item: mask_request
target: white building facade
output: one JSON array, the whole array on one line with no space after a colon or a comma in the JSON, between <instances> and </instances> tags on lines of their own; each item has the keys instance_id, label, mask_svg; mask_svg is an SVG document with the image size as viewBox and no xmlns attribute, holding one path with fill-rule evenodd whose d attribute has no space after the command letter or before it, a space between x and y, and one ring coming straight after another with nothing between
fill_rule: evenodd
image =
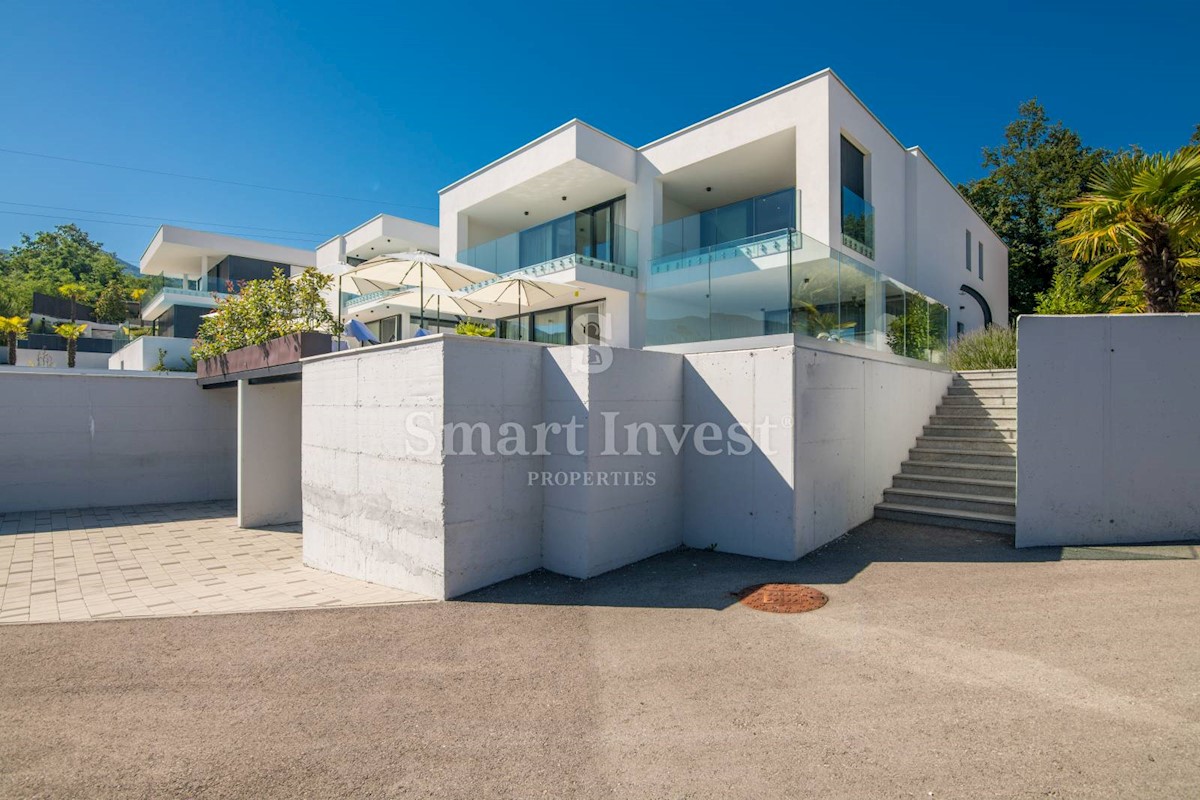
<instances>
[{"instance_id":1,"label":"white building facade","mask_svg":"<svg viewBox=\"0 0 1200 800\"><path fill-rule=\"evenodd\" d=\"M572 319L600 312L606 326L602 339L616 346L663 346L793 331L907 354L938 349L927 345L992 322L1007 323L1007 248L919 148L905 148L831 71L825 70L644 146L631 147L576 119L440 191L439 253L502 275L514 272L575 287L569 303L554 301L520 319L501 320L500 336L564 344L578 342Z\"/></svg>"}]
</instances>

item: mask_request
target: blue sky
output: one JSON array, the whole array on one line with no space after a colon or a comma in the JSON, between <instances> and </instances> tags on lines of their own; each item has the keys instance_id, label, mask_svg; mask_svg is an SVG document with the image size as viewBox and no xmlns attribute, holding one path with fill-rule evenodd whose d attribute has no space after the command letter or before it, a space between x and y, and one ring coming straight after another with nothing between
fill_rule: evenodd
<instances>
[{"instance_id":1,"label":"blue sky","mask_svg":"<svg viewBox=\"0 0 1200 800\"><path fill-rule=\"evenodd\" d=\"M121 256L135 263L160 220L309 247L382 211L436 223L436 190L575 116L637 146L827 66L832 67L906 145L921 145L955 182L978 176L981 146L997 143L1020 102L1034 95L1092 145L1169 150L1184 143L1200 119L1200 60L1176 37L1200 22L1194 2L1089 3L1085 14L1045 3L967 4L760 2L751 4L531 3L77 2L6 0L0 7L0 114L0 248L14 245L19 234L74 219ZM12 150L310 192L303 195L20 155Z\"/></svg>"}]
</instances>

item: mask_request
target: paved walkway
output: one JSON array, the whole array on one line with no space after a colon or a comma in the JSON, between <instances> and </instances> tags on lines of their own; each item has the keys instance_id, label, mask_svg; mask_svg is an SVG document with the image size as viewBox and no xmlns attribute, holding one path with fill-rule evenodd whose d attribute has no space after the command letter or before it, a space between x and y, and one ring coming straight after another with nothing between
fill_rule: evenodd
<instances>
[{"instance_id":1,"label":"paved walkway","mask_svg":"<svg viewBox=\"0 0 1200 800\"><path fill-rule=\"evenodd\" d=\"M299 524L260 530L239 529L232 504L223 502L0 514L0 624L227 613L338 606L354 606L416 602L426 599L418 595L304 567L301 562Z\"/></svg>"}]
</instances>

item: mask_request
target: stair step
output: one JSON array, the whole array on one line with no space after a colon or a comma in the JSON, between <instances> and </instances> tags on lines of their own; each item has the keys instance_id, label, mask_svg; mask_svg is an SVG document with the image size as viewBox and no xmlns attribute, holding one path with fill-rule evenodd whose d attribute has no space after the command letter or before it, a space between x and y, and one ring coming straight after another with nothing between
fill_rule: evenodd
<instances>
[{"instance_id":1,"label":"stair step","mask_svg":"<svg viewBox=\"0 0 1200 800\"><path fill-rule=\"evenodd\" d=\"M1017 392L1015 388L998 388L994 387L976 388L964 386L952 386L946 391L949 397L1003 398L1010 398L1014 400L1017 398Z\"/></svg>"},{"instance_id":2,"label":"stair step","mask_svg":"<svg viewBox=\"0 0 1200 800\"><path fill-rule=\"evenodd\" d=\"M935 417L942 418L975 418L1001 420L1017 420L1016 406L993 407L969 405L944 405L939 405L935 413Z\"/></svg>"},{"instance_id":3,"label":"stair step","mask_svg":"<svg viewBox=\"0 0 1200 800\"><path fill-rule=\"evenodd\" d=\"M1012 480L1001 480L972 477L959 477L940 475L924 475L902 472L893 477L893 489L913 489L947 494L970 495L1010 499L1015 499L1016 491L1016 483Z\"/></svg>"},{"instance_id":4,"label":"stair step","mask_svg":"<svg viewBox=\"0 0 1200 800\"><path fill-rule=\"evenodd\" d=\"M978 427L966 425L949 425L931 421L931 423L925 426L923 433L928 437L1010 441L1015 443L1017 436L1015 428L1006 430L994 427Z\"/></svg>"},{"instance_id":5,"label":"stair step","mask_svg":"<svg viewBox=\"0 0 1200 800\"><path fill-rule=\"evenodd\" d=\"M966 463L952 460L952 455L945 455L945 460L905 460L901 466L901 475L917 475L940 476L951 478L969 478L1010 482L1015 485L1016 472L1015 465L999 465Z\"/></svg>"},{"instance_id":6,"label":"stair step","mask_svg":"<svg viewBox=\"0 0 1200 800\"><path fill-rule=\"evenodd\" d=\"M954 374L954 378L1009 378L1016 379L1016 369L958 369Z\"/></svg>"},{"instance_id":7,"label":"stair step","mask_svg":"<svg viewBox=\"0 0 1200 800\"><path fill-rule=\"evenodd\" d=\"M955 376L952 380L952 386L967 386L973 388L992 388L1001 387L1006 388L1010 387L1015 389L1018 385L1016 377L988 376L966 378L959 376Z\"/></svg>"},{"instance_id":8,"label":"stair step","mask_svg":"<svg viewBox=\"0 0 1200 800\"><path fill-rule=\"evenodd\" d=\"M1000 439L969 438L942 436L922 436L917 437L916 444L916 450L930 447L940 450L955 450L963 452L975 452L1004 454L1016 456L1016 442Z\"/></svg>"},{"instance_id":9,"label":"stair step","mask_svg":"<svg viewBox=\"0 0 1200 800\"><path fill-rule=\"evenodd\" d=\"M905 505L978 512L999 515L1015 516L1015 498L1004 498L968 493L953 493L918 489L892 488L884 491L883 496L884 502L897 502Z\"/></svg>"},{"instance_id":10,"label":"stair step","mask_svg":"<svg viewBox=\"0 0 1200 800\"><path fill-rule=\"evenodd\" d=\"M963 427L1015 431L1017 427L1017 421L1015 415L1007 416L998 416L987 414L952 414L944 415L939 412L929 422L930 426L951 427Z\"/></svg>"},{"instance_id":11,"label":"stair step","mask_svg":"<svg viewBox=\"0 0 1200 800\"><path fill-rule=\"evenodd\" d=\"M1016 456L1012 453L959 449L939 448L934 446L924 447L918 446L909 451L909 461L927 463L933 462L940 463L953 463L963 465L971 465L1003 467L1015 469L1016 461Z\"/></svg>"},{"instance_id":12,"label":"stair step","mask_svg":"<svg viewBox=\"0 0 1200 800\"><path fill-rule=\"evenodd\" d=\"M1015 524L1012 518L1001 515L946 510L915 506L899 503L884 502L875 506L875 517L880 518L943 527L959 528L999 534L1013 535L1015 531Z\"/></svg>"},{"instance_id":13,"label":"stair step","mask_svg":"<svg viewBox=\"0 0 1200 800\"><path fill-rule=\"evenodd\" d=\"M1008 408L1015 409L1017 405L1017 398L1015 394L1010 396L979 396L972 394L963 394L959 395L947 394L942 401L942 407L996 408Z\"/></svg>"}]
</instances>

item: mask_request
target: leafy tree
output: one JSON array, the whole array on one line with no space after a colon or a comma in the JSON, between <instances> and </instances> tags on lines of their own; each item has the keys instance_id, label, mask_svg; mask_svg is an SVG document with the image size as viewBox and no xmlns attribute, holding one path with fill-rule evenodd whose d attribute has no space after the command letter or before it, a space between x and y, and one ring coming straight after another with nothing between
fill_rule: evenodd
<instances>
[{"instance_id":1,"label":"leafy tree","mask_svg":"<svg viewBox=\"0 0 1200 800\"><path fill-rule=\"evenodd\" d=\"M67 341L67 348L68 368L74 368L76 363L76 343L88 326L84 323L80 323L69 322L59 324L54 327L55 333Z\"/></svg>"},{"instance_id":2,"label":"leafy tree","mask_svg":"<svg viewBox=\"0 0 1200 800\"><path fill-rule=\"evenodd\" d=\"M93 310L96 321L108 323L122 323L128 318L128 308L126 299L127 291L121 283L114 281L106 286L99 294Z\"/></svg>"},{"instance_id":3,"label":"leafy tree","mask_svg":"<svg viewBox=\"0 0 1200 800\"><path fill-rule=\"evenodd\" d=\"M1200 124L1196 124L1195 128L1189 141L1189 145L1194 146L1200 146Z\"/></svg>"},{"instance_id":4,"label":"leafy tree","mask_svg":"<svg viewBox=\"0 0 1200 800\"><path fill-rule=\"evenodd\" d=\"M1092 283L1114 268L1117 272L1117 286L1140 285L1146 312L1166 313L1179 311L1186 291L1200 273L1200 148L1186 147L1172 155L1121 154L1100 168L1082 196L1066 205L1071 210L1057 226L1069 236L1063 240L1076 258L1095 265L1084 275L1084 282Z\"/></svg>"},{"instance_id":5,"label":"leafy tree","mask_svg":"<svg viewBox=\"0 0 1200 800\"><path fill-rule=\"evenodd\" d=\"M52 231L41 231L32 235L22 234L20 242L7 253L0 255L0 305L7 314L29 313L34 292L53 294L56 286L75 282L86 287L87 294L93 296L114 282L126 287L145 285L145 281L125 272L114 254L104 250L102 244L91 239L87 233L72 223L58 226Z\"/></svg>"},{"instance_id":6,"label":"leafy tree","mask_svg":"<svg viewBox=\"0 0 1200 800\"><path fill-rule=\"evenodd\" d=\"M1065 264L1056 269L1050 287L1037 295L1037 305L1035 310L1037 314L1059 315L1107 313L1108 305L1101 297L1102 293L1097 286L1083 284L1083 268L1073 264Z\"/></svg>"},{"instance_id":7,"label":"leafy tree","mask_svg":"<svg viewBox=\"0 0 1200 800\"><path fill-rule=\"evenodd\" d=\"M1035 98L1020 104L1017 119L1006 127L1004 144L983 149L983 166L988 172L984 177L959 187L986 222L994 229L1009 248L1010 315L1034 311L1037 294L1050 288L1056 267L1066 262L1066 257L1059 245L1062 235L1056 226L1065 214L1065 204L1079 196L1093 170L1107 159L1108 152L1085 146L1079 136L1060 122L1051 122L1044 108Z\"/></svg>"},{"instance_id":8,"label":"leafy tree","mask_svg":"<svg viewBox=\"0 0 1200 800\"><path fill-rule=\"evenodd\" d=\"M197 333L197 342L191 353L196 359L211 358L239 348L263 343L292 333L309 331L332 332L336 322L322 294L331 285L332 277L309 267L295 279L288 278L278 267L270 280L252 280L240 284L238 292L218 301L216 311L203 319Z\"/></svg>"},{"instance_id":9,"label":"leafy tree","mask_svg":"<svg viewBox=\"0 0 1200 800\"><path fill-rule=\"evenodd\" d=\"M28 320L20 316L4 317L0 315L0 333L4 334L7 341L8 361L9 366L17 364L17 342L19 338L25 338L27 334L27 324Z\"/></svg>"}]
</instances>

